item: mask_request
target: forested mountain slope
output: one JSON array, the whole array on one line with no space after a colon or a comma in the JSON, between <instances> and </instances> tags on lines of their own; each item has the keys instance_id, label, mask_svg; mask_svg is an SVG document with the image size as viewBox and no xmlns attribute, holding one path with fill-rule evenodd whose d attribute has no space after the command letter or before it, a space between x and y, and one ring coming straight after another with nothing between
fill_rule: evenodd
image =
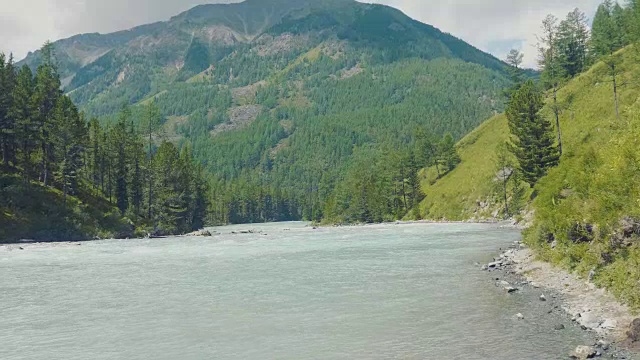
<instances>
[{"instance_id":1,"label":"forested mountain slope","mask_svg":"<svg viewBox=\"0 0 640 360\"><path fill-rule=\"evenodd\" d=\"M560 89L558 99L563 108L560 117L565 152L558 167L550 170L548 175L539 181L532 196L531 190L521 191L521 202L527 202L532 218L527 220L532 226L525 234L526 239L546 259L578 271L585 276L595 268L596 283L611 289L625 301L635 306L640 306L637 282L640 278L637 265L640 254L638 245L640 188L640 138L637 130L640 125L640 90L637 84L640 73L637 48L629 47L619 52L618 75L620 117L616 116L610 71L607 65L601 62ZM505 115L498 115L464 138L458 145L462 163L449 174L433 183L435 169L425 170L423 183L426 197L420 207L422 215L431 219L463 220L472 219L491 219L503 216L505 207L501 177L500 149L510 136ZM508 203L515 201L511 180L508 186ZM553 116L550 97L543 114L549 117Z\"/></svg>"},{"instance_id":2,"label":"forested mountain slope","mask_svg":"<svg viewBox=\"0 0 640 360\"><path fill-rule=\"evenodd\" d=\"M133 105L133 119L140 119L145 106L158 106L164 123L164 137L180 145L190 144L196 158L205 164L213 179L211 222L249 222L292 219L347 221L380 221L403 217L412 206L412 199L403 186L408 169L426 165L433 159L412 158L416 129L427 129L430 137L441 138L448 133L458 140L487 118L503 109L501 90L509 84L504 63L454 37L411 19L394 8L346 0L304 1L278 0L249 0L238 4L198 6L169 20L112 34L81 35L54 43L65 90L87 115L100 117L108 125L124 103ZM32 66L38 64L40 53L36 51L23 62ZM371 178L365 176L378 161L379 166ZM385 200L372 204L381 194ZM393 166L383 164L391 158Z\"/></svg>"}]
</instances>

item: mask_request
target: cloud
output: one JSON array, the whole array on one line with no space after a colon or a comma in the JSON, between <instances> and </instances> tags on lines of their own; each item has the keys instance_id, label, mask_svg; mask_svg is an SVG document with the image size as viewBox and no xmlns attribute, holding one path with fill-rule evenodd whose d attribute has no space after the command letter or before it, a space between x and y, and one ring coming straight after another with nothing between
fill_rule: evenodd
<instances>
[{"instance_id":1,"label":"cloud","mask_svg":"<svg viewBox=\"0 0 640 360\"><path fill-rule=\"evenodd\" d=\"M23 58L28 51L36 49L47 39L54 40L85 32L111 32L166 19L199 3L219 3L238 2L233 0L207 1L203 0L22 0L0 0L0 7L4 9L0 16L0 51L8 52L13 51L17 58ZM575 0L571 3L555 0L518 1L502 0L365 0L369 2L385 4L396 7L415 19L433 25L501 58L513 47L518 48L526 54L525 61L528 66L534 66L536 57L535 44L541 21L549 12L561 18L577 6L591 16L601 0Z\"/></svg>"},{"instance_id":2,"label":"cloud","mask_svg":"<svg viewBox=\"0 0 640 360\"><path fill-rule=\"evenodd\" d=\"M570 2L553 0L520 1L508 0L451 0L443 1L421 0L368 0L371 2L382 3L396 7L415 19L435 26L464 40L485 51L490 52L500 58L504 58L511 48L517 48L525 53L525 64L530 67L535 67L537 52L535 48L537 43L536 35L545 16L552 14L560 18L564 18L568 12L577 7L586 12L588 16L592 16L601 0L574 0Z\"/></svg>"}]
</instances>

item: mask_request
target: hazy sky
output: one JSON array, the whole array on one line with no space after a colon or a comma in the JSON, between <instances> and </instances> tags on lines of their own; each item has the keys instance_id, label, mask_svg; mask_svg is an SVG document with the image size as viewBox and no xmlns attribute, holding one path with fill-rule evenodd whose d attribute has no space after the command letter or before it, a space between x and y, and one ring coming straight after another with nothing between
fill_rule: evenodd
<instances>
[{"instance_id":1,"label":"hazy sky","mask_svg":"<svg viewBox=\"0 0 640 360\"><path fill-rule=\"evenodd\" d=\"M13 52L18 60L23 58L28 51L36 49L47 39L56 40L80 33L95 32L109 32L126 29L154 21L164 20L199 3L234 2L233 0L30 0L0 0L0 52ZM527 66L535 65L535 43L541 20L550 13L563 18L572 8L579 7L591 17L601 0L533 0L529 1L511 0L368 0L399 8L412 17L451 33L480 48L502 58L509 49L515 47L525 52Z\"/></svg>"}]
</instances>

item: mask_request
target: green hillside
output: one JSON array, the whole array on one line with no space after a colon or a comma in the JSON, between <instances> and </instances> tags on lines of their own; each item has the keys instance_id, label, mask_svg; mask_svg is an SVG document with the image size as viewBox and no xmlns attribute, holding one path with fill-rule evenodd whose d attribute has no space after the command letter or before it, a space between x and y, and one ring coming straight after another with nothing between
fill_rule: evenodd
<instances>
[{"instance_id":1,"label":"green hillside","mask_svg":"<svg viewBox=\"0 0 640 360\"><path fill-rule=\"evenodd\" d=\"M637 236L640 232L640 159L639 155L640 141L637 129L640 125L640 90L636 83L640 75L636 48L631 47L619 52L622 61L619 65L619 84L627 84L619 89L621 118L616 118L611 81L605 64L599 63L564 86L558 94L563 110L560 116L565 152L558 167L553 169L536 185L534 199L529 205L533 220L531 228L525 232L525 240L536 249L542 258L576 271L584 275L595 269L597 283L612 290L624 300L635 306L640 306L640 291L638 291L640 250ZM458 220L495 218L504 207L500 185L496 179L499 168L496 163L498 147L508 139L509 133L505 117L501 115L493 118L465 137L458 145L462 163L449 174L432 184L434 169L426 170L423 184L427 198L421 205L421 212L426 218ZM551 118L551 109L548 105L543 113Z\"/></svg>"},{"instance_id":2,"label":"green hillside","mask_svg":"<svg viewBox=\"0 0 640 360\"><path fill-rule=\"evenodd\" d=\"M88 117L99 117L102 124L112 125L123 104L131 104L134 121L142 120L145 106L152 105L159 109L167 138L181 147L189 145L195 157L205 165L212 178L213 222L232 223L289 220L380 221L405 217L413 201L396 190L413 152L416 128L428 129L432 137L441 139L448 133L457 141L487 118L503 109L502 89L510 85L506 64L468 44L429 25L415 21L395 8L347 0L305 1L275 0L249 2L198 6L166 21L112 34L81 35L54 43L66 93ZM388 169L374 188L352 181L362 175L354 170L369 162L368 158L381 153L387 158L403 159L400 167ZM367 188L368 198L380 193L386 199L367 215L356 215L358 186ZM23 63L37 66L41 52L32 53ZM415 166L425 166L430 159L417 158Z\"/></svg>"}]
</instances>

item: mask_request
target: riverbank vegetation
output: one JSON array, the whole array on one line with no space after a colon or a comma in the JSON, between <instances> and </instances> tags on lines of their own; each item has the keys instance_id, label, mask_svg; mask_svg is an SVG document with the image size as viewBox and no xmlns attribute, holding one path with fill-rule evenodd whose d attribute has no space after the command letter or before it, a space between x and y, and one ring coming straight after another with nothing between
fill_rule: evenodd
<instances>
[{"instance_id":1,"label":"riverbank vegetation","mask_svg":"<svg viewBox=\"0 0 640 360\"><path fill-rule=\"evenodd\" d=\"M503 148L515 145L513 139L517 132L510 131L508 114L494 117L462 140L458 145L462 161L458 168L435 183L423 180L426 197L419 210L426 218L454 220L500 218L515 216L530 226L525 232L525 240L541 258L593 279L598 285L608 288L621 299L636 309L640 308L640 215L640 168L638 127L640 123L640 73L638 44L640 9L636 0L624 7L607 0L599 7L586 43L581 40L569 47L564 36L568 23L584 17L573 12L562 22L547 17L543 28L551 40L541 45L540 59L542 74L540 86L546 95L546 105L536 113L554 127L556 148L562 143L562 155L557 165L548 167L545 175L527 185L525 181L505 181L519 175L525 180L522 158L511 151L505 154ZM523 201L527 204L519 214L508 205ZM578 56L568 56L565 49L581 49ZM526 189L513 189L515 184L524 185ZM428 169L424 174L429 175L434 169ZM513 104L513 97L507 107Z\"/></svg>"},{"instance_id":2,"label":"riverbank vegetation","mask_svg":"<svg viewBox=\"0 0 640 360\"><path fill-rule=\"evenodd\" d=\"M84 115L62 91L51 44L46 44L42 50L43 61L34 75L26 65L16 70L12 59L0 54L0 147L2 158L0 169L0 240L10 241L22 238L54 240L84 239L96 236L130 237L135 235L179 233L201 228L204 224L207 207L207 185L201 166L194 164L189 148L183 148L181 152L171 143L160 140L157 136L159 116L154 106L149 105L139 128L134 125L131 111L124 106L115 124L102 127L97 119L86 120Z\"/></svg>"}]
</instances>

